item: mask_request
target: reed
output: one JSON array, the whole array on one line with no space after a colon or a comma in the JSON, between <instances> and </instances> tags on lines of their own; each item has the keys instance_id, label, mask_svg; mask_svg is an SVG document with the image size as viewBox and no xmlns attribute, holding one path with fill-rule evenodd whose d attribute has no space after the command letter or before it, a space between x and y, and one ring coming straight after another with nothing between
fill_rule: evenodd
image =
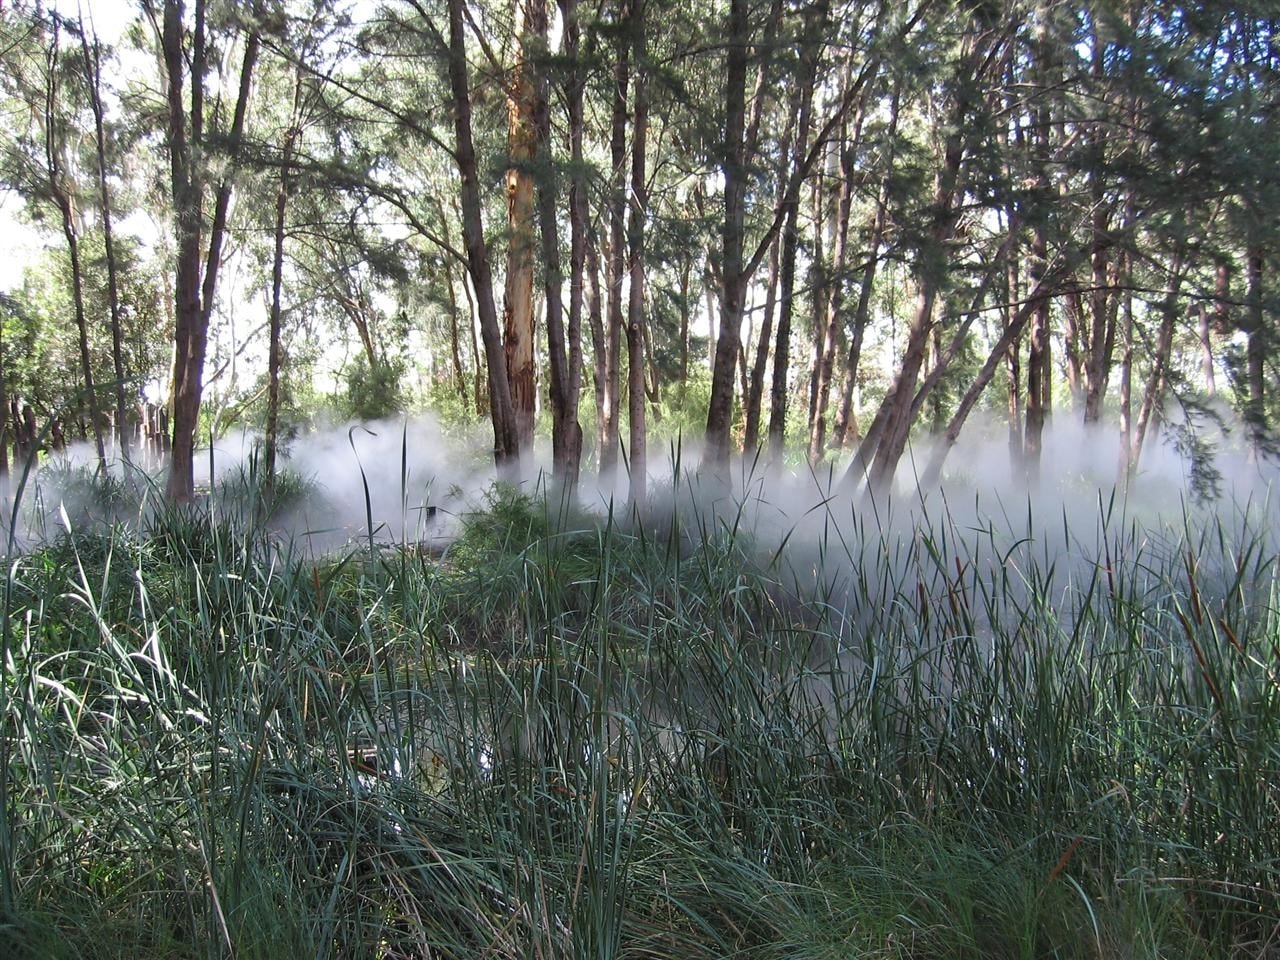
<instances>
[{"instance_id":1,"label":"reed","mask_svg":"<svg viewBox=\"0 0 1280 960\"><path fill-rule=\"evenodd\" d=\"M1172 529L1125 516L1123 503L1103 500L1087 518L937 503L854 505L830 499L795 531L760 532L760 502L715 510L680 490L645 518L564 510L556 497L496 489L441 560L366 538L321 559L262 531L240 485L231 512L217 498L183 509L154 505L123 525L72 528L5 562L3 701L0 705L0 954L63 957L1142 957L1265 956L1280 939L1280 590L1275 535L1264 511L1200 515L1188 509Z\"/></svg>"}]
</instances>

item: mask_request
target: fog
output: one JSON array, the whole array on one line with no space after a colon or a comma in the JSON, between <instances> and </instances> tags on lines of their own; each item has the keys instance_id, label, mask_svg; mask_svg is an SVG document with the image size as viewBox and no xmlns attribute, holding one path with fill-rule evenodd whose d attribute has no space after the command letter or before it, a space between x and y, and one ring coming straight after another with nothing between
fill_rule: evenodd
<instances>
[{"instance_id":1,"label":"fog","mask_svg":"<svg viewBox=\"0 0 1280 960\"><path fill-rule=\"evenodd\" d=\"M642 519L698 539L727 532L747 538L762 552L780 552L794 571L859 566L869 561L868 550L884 559L942 524L952 536L985 537L993 550L1031 543L1047 558L1078 555L1093 560L1106 546L1104 532L1139 529L1147 539L1172 531L1176 539L1209 523L1264 532L1274 546L1279 511L1274 501L1280 470L1275 462L1251 458L1240 425L1200 424L1200 439L1214 450L1211 463L1219 475L1214 499L1194 489L1192 465L1169 428L1143 450L1140 467L1127 489L1118 484L1119 438L1115 425L1086 426L1064 414L1046 425L1040 475L1034 482L1014 470L1004 422L974 420L948 456L941 482L925 488L917 482L934 452L926 440L907 448L892 493L873 494L845 480L848 456L814 470L766 463L762 457L736 459L727 478L701 470L701 445L688 439L650 443L650 498L640 517L628 502L626 473L601 481L588 466L580 483L574 523L611 513L623 525ZM444 550L469 512L483 508L495 481L488 426L446 429L431 415L364 423L320 424L288 440L281 464L303 487L271 521L275 534L317 554L374 541L423 544ZM94 462L92 447L80 443L47 462L24 492L14 543L24 545L55 534L67 523L129 522L137 518L96 502L85 479ZM196 487L226 502L254 469L260 436L248 431L228 435L196 454ZM543 440L526 460L515 485L534 497L551 492L549 445ZM140 485L153 506L163 491L163 464L149 459L131 468L113 460L113 474Z\"/></svg>"}]
</instances>

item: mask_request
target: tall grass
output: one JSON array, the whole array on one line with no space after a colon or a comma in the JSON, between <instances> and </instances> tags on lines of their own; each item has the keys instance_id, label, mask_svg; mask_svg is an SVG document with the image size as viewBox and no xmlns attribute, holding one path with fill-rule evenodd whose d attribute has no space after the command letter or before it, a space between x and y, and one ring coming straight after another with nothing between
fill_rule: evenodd
<instances>
[{"instance_id":1,"label":"tall grass","mask_svg":"<svg viewBox=\"0 0 1280 960\"><path fill-rule=\"evenodd\" d=\"M1274 530L1262 512L1225 520L1186 514L1173 530L1139 524L1107 501L1087 520L1015 511L979 523L970 509L824 506L787 543L751 536L741 513L709 514L692 501L657 518L589 517L499 488L441 560L367 540L334 557L310 558L260 532L256 511L158 507L135 526L76 530L7 561L5 608L2 954L10 956L317 957L1260 957L1276 949L1280 911L1280 590Z\"/></svg>"}]
</instances>

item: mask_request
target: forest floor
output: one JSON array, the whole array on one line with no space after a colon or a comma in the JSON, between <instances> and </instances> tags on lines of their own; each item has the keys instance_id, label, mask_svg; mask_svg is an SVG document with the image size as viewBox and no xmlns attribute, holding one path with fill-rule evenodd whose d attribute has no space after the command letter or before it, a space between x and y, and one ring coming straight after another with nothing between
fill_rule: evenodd
<instances>
[{"instance_id":1,"label":"forest floor","mask_svg":"<svg viewBox=\"0 0 1280 960\"><path fill-rule=\"evenodd\" d=\"M1275 529L1265 517L1184 514L1174 528L1134 522L1103 504L1093 520L1041 524L1034 513L985 526L950 514L872 523L854 506L786 539L755 534L737 517L680 507L646 517L588 516L497 488L443 553L364 542L319 559L264 533L259 510L156 509L134 524L79 526L10 557L6 566L0 784L0 955L11 957L1175 958L1280 956L1280 591Z\"/></svg>"}]
</instances>

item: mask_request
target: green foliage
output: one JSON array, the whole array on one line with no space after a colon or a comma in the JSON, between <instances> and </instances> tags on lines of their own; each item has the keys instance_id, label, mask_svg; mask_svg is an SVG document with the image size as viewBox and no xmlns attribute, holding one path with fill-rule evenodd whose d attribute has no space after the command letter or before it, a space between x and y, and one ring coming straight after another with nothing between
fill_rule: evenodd
<instances>
[{"instance_id":1,"label":"green foliage","mask_svg":"<svg viewBox=\"0 0 1280 960\"><path fill-rule=\"evenodd\" d=\"M56 416L72 423L85 416L89 406L81 384L78 347L70 289L70 269L64 251L47 250L40 262L26 269L22 285L0 307L0 331L5 389L20 395L40 413L41 419ZM127 242L117 241L123 304L122 349L126 397L131 400L140 394L142 384L153 377L169 359L164 348L165 338L160 332L166 319L160 306L160 277L149 274ZM104 309L90 326L90 356L98 375L99 409L112 409L115 395L110 332ZM82 239L86 264L86 297L97 304L106 304L106 272L100 256L100 234Z\"/></svg>"},{"instance_id":2,"label":"green foliage","mask_svg":"<svg viewBox=\"0 0 1280 960\"><path fill-rule=\"evenodd\" d=\"M469 382L466 397L460 395L452 378L444 378L434 384L428 398L431 412L446 435L463 436L475 431L477 427L487 427L487 421L477 414L474 403L474 395Z\"/></svg>"},{"instance_id":3,"label":"green foliage","mask_svg":"<svg viewBox=\"0 0 1280 960\"><path fill-rule=\"evenodd\" d=\"M671 438L680 436L688 438L702 438L706 427L707 407L711 392L710 372L700 369L692 372L688 379L671 384L662 394L659 414L654 418L653 431L657 436Z\"/></svg>"},{"instance_id":4,"label":"green foliage","mask_svg":"<svg viewBox=\"0 0 1280 960\"><path fill-rule=\"evenodd\" d=\"M262 467L262 450L260 444L252 450L248 459L220 479L212 495L216 507L226 515L253 523L278 519L317 494L317 486L314 480L285 465L279 465L269 483Z\"/></svg>"},{"instance_id":5,"label":"green foliage","mask_svg":"<svg viewBox=\"0 0 1280 960\"><path fill-rule=\"evenodd\" d=\"M359 356L352 363L345 375L346 384L343 407L345 415L358 420L376 420L391 416L404 410L406 400L403 385L406 364L401 360L384 360L372 365L364 356Z\"/></svg>"},{"instance_id":6,"label":"green foliage","mask_svg":"<svg viewBox=\"0 0 1280 960\"><path fill-rule=\"evenodd\" d=\"M104 473L95 465L74 465L60 457L54 457L43 465L35 479L36 495L44 503L46 510L62 507L72 528L78 530L98 525L137 518L148 494L154 499L160 492L154 480L135 468L124 466L122 474Z\"/></svg>"}]
</instances>

